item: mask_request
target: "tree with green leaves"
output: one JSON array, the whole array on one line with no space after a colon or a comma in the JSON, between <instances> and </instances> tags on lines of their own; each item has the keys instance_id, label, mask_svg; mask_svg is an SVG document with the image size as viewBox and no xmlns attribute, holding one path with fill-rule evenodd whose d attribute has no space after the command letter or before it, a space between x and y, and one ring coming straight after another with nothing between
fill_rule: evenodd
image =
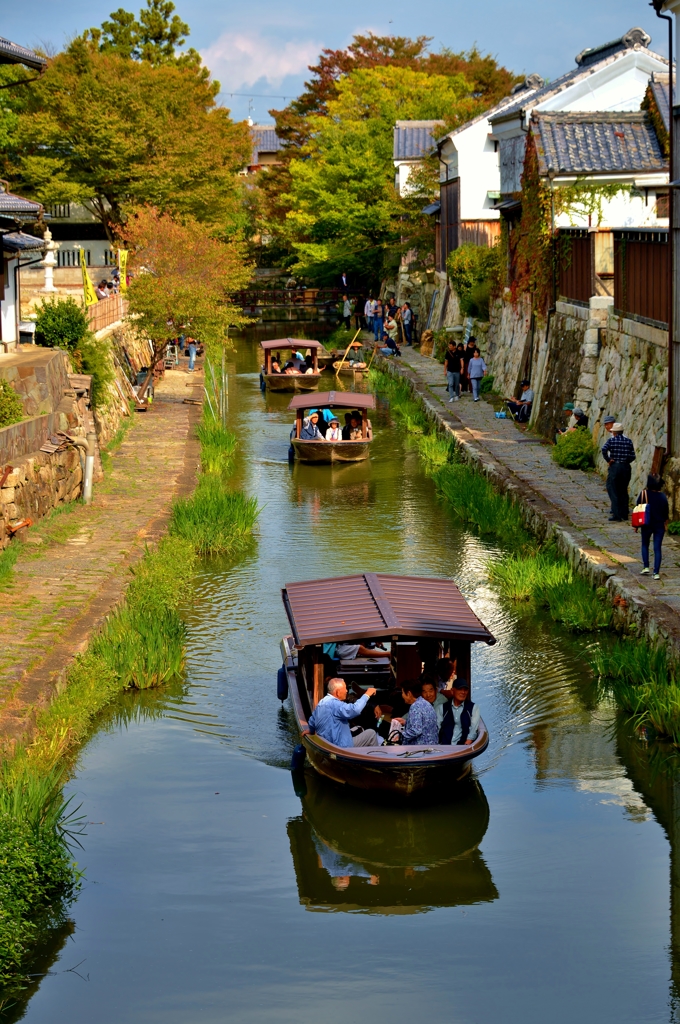
<instances>
[{"instance_id":1,"label":"tree with green leaves","mask_svg":"<svg viewBox=\"0 0 680 1024\"><path fill-rule=\"evenodd\" d=\"M121 232L122 239L132 252L130 266L134 275L128 289L130 326L153 343L153 354L149 376L142 392L146 389L155 365L163 356L168 344L182 334L190 335L206 345L228 346L229 329L250 322L232 302L230 296L247 285L253 268L246 263L244 244L239 241L224 242L208 236L198 221L186 219L181 223L151 207L145 207L132 212Z\"/></svg>"},{"instance_id":2,"label":"tree with green leaves","mask_svg":"<svg viewBox=\"0 0 680 1024\"><path fill-rule=\"evenodd\" d=\"M121 8L111 13L110 20L102 23L101 30L90 29L90 36L97 41L102 52L111 52L127 58L147 61L153 65L186 60L188 56L200 59L193 48L187 54L177 55L177 48L183 46L190 31L189 26L174 13L175 5L169 0L147 0L147 8L141 10L137 20L132 13Z\"/></svg>"},{"instance_id":3,"label":"tree with green leaves","mask_svg":"<svg viewBox=\"0 0 680 1024\"><path fill-rule=\"evenodd\" d=\"M382 276L386 263L398 262L405 228L401 218L408 213L408 206L401 203L394 186L393 145L392 130L396 120L442 120L441 133L472 117L478 104L470 94L470 86L463 75L432 75L406 68L391 67L358 68L338 82L336 97L327 101L327 114L310 116L311 137L289 164L290 192L283 197L288 206L281 230L297 257L296 271L307 274L321 282L330 281L344 269L375 284Z\"/></svg>"},{"instance_id":4,"label":"tree with green leaves","mask_svg":"<svg viewBox=\"0 0 680 1024\"><path fill-rule=\"evenodd\" d=\"M174 14L170 0L149 0L137 20L120 8L100 30L90 30L70 43L64 52L51 59L47 71L24 92L16 121L9 125L13 185L23 193L45 203L69 202L84 203L104 225L111 240L130 209L148 203L177 217L193 218L224 236L242 229L242 184L237 174L249 161L251 146L247 124L232 122L227 109L215 103L220 84L212 81L194 51L176 54L189 28Z\"/></svg>"}]
</instances>

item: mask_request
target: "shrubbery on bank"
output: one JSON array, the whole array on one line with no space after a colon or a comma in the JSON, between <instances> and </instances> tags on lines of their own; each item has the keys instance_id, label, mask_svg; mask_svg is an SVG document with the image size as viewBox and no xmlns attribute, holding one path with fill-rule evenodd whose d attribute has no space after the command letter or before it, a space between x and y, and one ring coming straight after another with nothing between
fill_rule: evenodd
<instances>
[{"instance_id":1,"label":"shrubbery on bank","mask_svg":"<svg viewBox=\"0 0 680 1024\"><path fill-rule=\"evenodd\" d=\"M548 610L552 618L574 632L588 632L613 628L613 610L604 587L595 588L573 571L567 560L558 555L553 546L541 546L524 527L519 508L512 500L498 492L487 478L459 459L455 442L437 434L412 394L406 382L377 370L371 372L374 388L389 397L391 413L413 434L420 453L439 490L461 523L478 533L497 537L510 551L501 558L489 562L487 569L490 580L505 598L533 610L541 607ZM605 689L638 727L650 727L659 737L671 740L675 746L680 747L680 662L661 644L655 645L643 638L626 638L602 643L592 654L591 665ZM583 432L590 444L592 439L587 431ZM568 437L572 438L582 432L574 431Z\"/></svg>"},{"instance_id":2,"label":"shrubbery on bank","mask_svg":"<svg viewBox=\"0 0 680 1024\"><path fill-rule=\"evenodd\" d=\"M194 495L174 502L170 534L134 565L124 600L110 615L85 652L71 666L64 690L39 716L30 746L17 751L13 759L4 765L0 791L0 986L10 993L24 984L23 970L34 944L63 921L66 908L78 889L79 875L68 846L72 817L61 796L65 767L76 749L90 736L99 715L126 689L144 689L164 684L183 671L186 647L186 627L180 614L180 604L187 600L198 554L241 551L249 541L258 514L257 501L227 487L237 444L235 436L209 416L198 426L203 470Z\"/></svg>"}]
</instances>

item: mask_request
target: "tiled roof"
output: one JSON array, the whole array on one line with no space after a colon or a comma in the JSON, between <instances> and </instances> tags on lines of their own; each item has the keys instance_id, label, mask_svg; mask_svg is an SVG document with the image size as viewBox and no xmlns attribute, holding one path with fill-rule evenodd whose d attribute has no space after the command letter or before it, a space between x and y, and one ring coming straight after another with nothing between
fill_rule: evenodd
<instances>
[{"instance_id":1,"label":"tiled roof","mask_svg":"<svg viewBox=\"0 0 680 1024\"><path fill-rule=\"evenodd\" d=\"M10 215L25 216L27 219L33 216L37 217L40 213L42 209L41 204L31 201L15 195L0 188L0 215Z\"/></svg>"},{"instance_id":2,"label":"tiled roof","mask_svg":"<svg viewBox=\"0 0 680 1024\"><path fill-rule=\"evenodd\" d=\"M393 160L401 160L418 159L431 153L435 148L436 129L440 127L445 123L439 119L430 121L398 121L394 127L393 142Z\"/></svg>"},{"instance_id":3,"label":"tiled roof","mask_svg":"<svg viewBox=\"0 0 680 1024\"><path fill-rule=\"evenodd\" d=\"M596 47L584 49L575 58L578 65L583 67L597 62L616 53L621 52L636 46L648 47L651 42L651 38L642 28L634 27L622 37Z\"/></svg>"},{"instance_id":4,"label":"tiled roof","mask_svg":"<svg viewBox=\"0 0 680 1024\"><path fill-rule=\"evenodd\" d=\"M645 173L662 172L668 168L651 122L643 112L621 113L533 113L531 125L536 141L541 175L547 175L552 167L558 175L592 175L610 173Z\"/></svg>"},{"instance_id":5,"label":"tiled roof","mask_svg":"<svg viewBox=\"0 0 680 1024\"><path fill-rule=\"evenodd\" d=\"M0 37L0 64L22 64L32 69L42 71L47 65L46 59L40 56L33 51Z\"/></svg>"},{"instance_id":6,"label":"tiled roof","mask_svg":"<svg viewBox=\"0 0 680 1024\"><path fill-rule=\"evenodd\" d=\"M515 96L521 92L524 101L538 89L543 87L544 81L538 74L531 74L521 83L514 87L511 95L503 98L493 106L474 118L437 140L440 145L447 138L453 138L470 127L484 120L490 121L494 116L516 103Z\"/></svg>"},{"instance_id":7,"label":"tiled roof","mask_svg":"<svg viewBox=\"0 0 680 1024\"><path fill-rule=\"evenodd\" d=\"M670 121L669 110L669 95L668 91L669 79L669 74L655 73L652 74L650 81L650 88L653 94L656 105L663 122L665 129L669 130Z\"/></svg>"},{"instance_id":8,"label":"tiled roof","mask_svg":"<svg viewBox=\"0 0 680 1024\"><path fill-rule=\"evenodd\" d=\"M21 232L10 232L0 236L0 242L2 249L16 252L32 250L41 250L44 245L43 239Z\"/></svg>"},{"instance_id":9,"label":"tiled roof","mask_svg":"<svg viewBox=\"0 0 680 1024\"><path fill-rule=\"evenodd\" d=\"M583 60L576 68L555 79L533 92L529 97L521 94L516 103L506 107L490 119L500 121L512 118L523 111L528 105L527 100L530 99L530 105L534 107L542 102L551 98L575 83L588 77L601 68L616 61L632 48L633 43L629 43L616 49L611 49L615 44L609 44L586 51L578 55L577 60L587 54L592 55L592 59ZM667 63L666 58L651 51L645 51L662 62ZM622 40L630 39L637 30L631 30Z\"/></svg>"},{"instance_id":10,"label":"tiled roof","mask_svg":"<svg viewBox=\"0 0 680 1024\"><path fill-rule=\"evenodd\" d=\"M280 151L284 146L284 142L278 137L275 127L270 125L252 125L250 129L253 148L251 162L254 166L259 163L259 153L274 153Z\"/></svg>"}]
</instances>

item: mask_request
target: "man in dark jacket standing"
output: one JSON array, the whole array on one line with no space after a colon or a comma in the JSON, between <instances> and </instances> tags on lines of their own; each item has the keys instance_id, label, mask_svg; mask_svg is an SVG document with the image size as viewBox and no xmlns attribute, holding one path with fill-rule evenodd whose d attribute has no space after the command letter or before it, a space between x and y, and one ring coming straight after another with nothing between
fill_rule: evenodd
<instances>
[{"instance_id":1,"label":"man in dark jacket standing","mask_svg":"<svg viewBox=\"0 0 680 1024\"><path fill-rule=\"evenodd\" d=\"M611 513L608 521L627 521L629 513L629 502L628 487L631 477L631 464L636 458L633 443L624 433L624 426L616 421L611 428L611 435L602 448L602 454L609 466L607 478L607 491L611 501Z\"/></svg>"}]
</instances>

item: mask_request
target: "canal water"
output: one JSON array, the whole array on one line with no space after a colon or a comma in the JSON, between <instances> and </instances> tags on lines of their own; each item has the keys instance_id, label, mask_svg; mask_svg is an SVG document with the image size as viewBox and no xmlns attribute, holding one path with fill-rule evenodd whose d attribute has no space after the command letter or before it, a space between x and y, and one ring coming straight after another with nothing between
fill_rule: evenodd
<instances>
[{"instance_id":1,"label":"canal water","mask_svg":"<svg viewBox=\"0 0 680 1024\"><path fill-rule=\"evenodd\" d=\"M289 396L260 393L256 336L242 338L229 368L229 417L242 442L236 481L262 503L257 543L238 563L206 561L185 604L190 638L186 678L162 692L123 697L83 752L69 789L82 804L88 823L78 859L87 874L83 892L36 969L46 973L25 1005L25 1019L33 1024L219 1024L345 1024L356 1021L502 1024L675 1022L674 781L667 771L650 768L648 753L598 692L586 666L589 638L574 638L552 622L504 607L485 580L485 563L500 552L459 526L438 499L411 443L391 422L384 403L373 418L376 435L370 463L341 467L288 466ZM492 737L469 782L435 807L382 807L339 790L310 775L297 793L287 767L296 738L289 709L274 694L281 636L288 630L279 591L287 581L365 571L449 575L499 641L473 650L472 688Z\"/></svg>"}]
</instances>

